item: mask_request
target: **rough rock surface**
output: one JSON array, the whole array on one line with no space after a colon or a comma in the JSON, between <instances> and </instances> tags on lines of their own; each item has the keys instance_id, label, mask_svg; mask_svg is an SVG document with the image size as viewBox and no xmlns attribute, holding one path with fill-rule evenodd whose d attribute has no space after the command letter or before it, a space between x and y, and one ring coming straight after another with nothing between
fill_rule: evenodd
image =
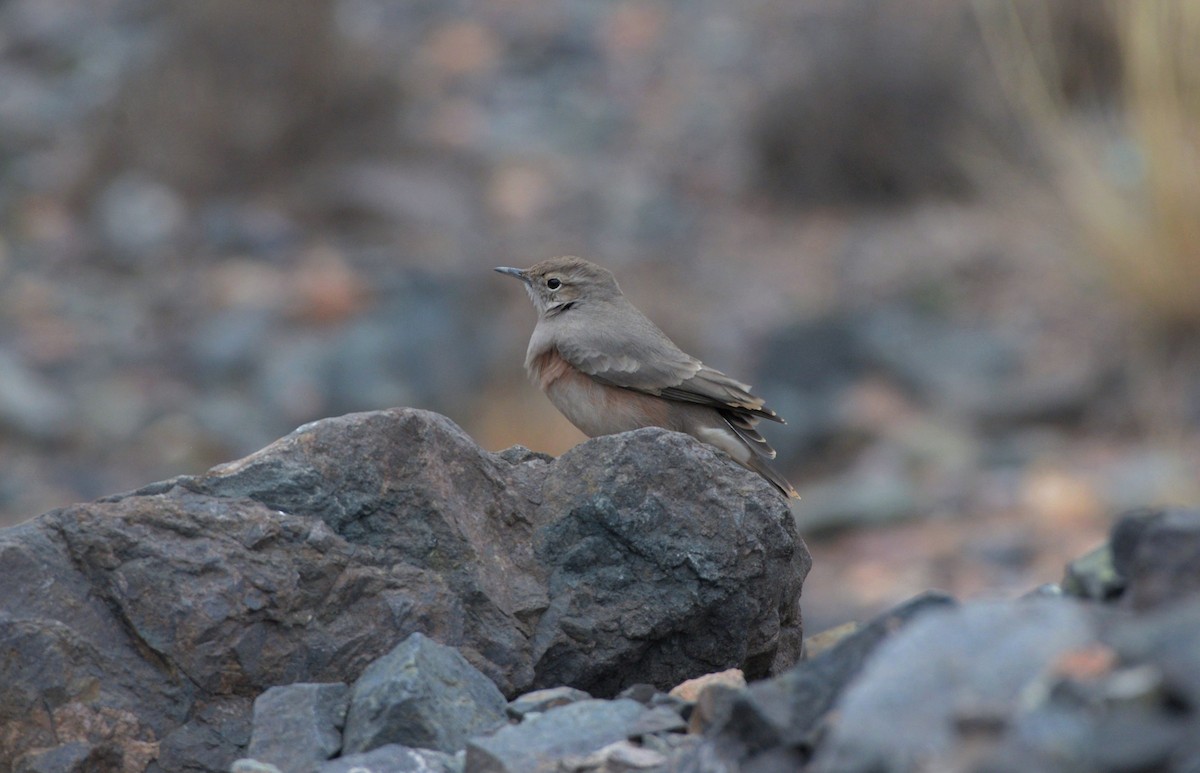
<instances>
[{"instance_id":1,"label":"rough rock surface","mask_svg":"<svg viewBox=\"0 0 1200 773\"><path fill-rule=\"evenodd\" d=\"M822 741L810 771L846 773L897 773L933 769L1006 772L1069 773L1073 771L1192 771L1200 757L1200 702L1200 653L1194 645L1200 633L1200 601L1193 597L1141 617L1068 599L1037 599L973 604L923 617L886 644L843 697L831 733Z\"/></svg>"},{"instance_id":2,"label":"rough rock surface","mask_svg":"<svg viewBox=\"0 0 1200 773\"><path fill-rule=\"evenodd\" d=\"M1127 602L1136 609L1147 609L1178 598L1183 594L1200 592L1200 509L1141 510L1126 515L1114 527L1111 540L1114 569L1129 585L1124 591Z\"/></svg>"},{"instance_id":3,"label":"rough rock surface","mask_svg":"<svg viewBox=\"0 0 1200 773\"><path fill-rule=\"evenodd\" d=\"M929 769L999 773L1064 773L1144 770L1190 772L1200 768L1200 617L1200 561L1195 561L1199 518L1194 510L1142 509L1118 519L1108 543L1069 565L1063 591L1048 585L1018 601L969 603L957 608L937 593L918 598L823 646L820 654L777 677L751 684L743 691L704 691L692 711L692 725L703 733L702 743L674 754L668 770L711 773L795 771L850 773L905 773Z\"/></svg>"},{"instance_id":4,"label":"rough rock surface","mask_svg":"<svg viewBox=\"0 0 1200 773\"><path fill-rule=\"evenodd\" d=\"M56 511L0 533L0 571L6 590L0 607L0 757L10 768L67 743L76 758L120 758L126 770L214 770L226 768L247 747L253 698L272 686L302 682L353 682L368 664L416 631L457 649L510 697L537 687L569 685L603 697L639 681L667 689L685 678L737 666L753 680L780 671L797 659L801 637L798 597L810 560L785 504L765 482L686 436L653 429L588 441L555 460L518 448L487 454L443 416L398 408L316 422L238 462L100 501Z\"/></svg>"},{"instance_id":5,"label":"rough rock surface","mask_svg":"<svg viewBox=\"0 0 1200 773\"><path fill-rule=\"evenodd\" d=\"M950 764L957 730L971 723L994 722L1012 712L1023 692L1032 686L1061 656L1090 642L1093 633L1084 609L1059 601L1032 600L1016 604L998 602L937 611L924 616L901 634L885 644L865 668L860 681L847 690L839 704L840 717L815 760L818 771L917 770L931 761Z\"/></svg>"},{"instance_id":6,"label":"rough rock surface","mask_svg":"<svg viewBox=\"0 0 1200 773\"><path fill-rule=\"evenodd\" d=\"M471 736L497 729L506 722L506 701L495 685L467 662L454 648L439 644L418 633L414 633L389 653L373 662L354 684L346 720L343 744L345 753L361 753L389 744L451 752L462 749Z\"/></svg>"},{"instance_id":7,"label":"rough rock surface","mask_svg":"<svg viewBox=\"0 0 1200 773\"><path fill-rule=\"evenodd\" d=\"M451 754L425 749L413 749L397 744L389 744L366 752L351 754L329 762L319 769L319 773L458 773L462 767Z\"/></svg>"},{"instance_id":8,"label":"rough rock surface","mask_svg":"<svg viewBox=\"0 0 1200 773\"><path fill-rule=\"evenodd\" d=\"M576 702L528 719L520 724L504 728L492 735L475 739L467 746L466 769L475 773L548 773L560 769L559 761L566 757L584 757L608 745L622 741L636 734L640 720L652 710L633 700L624 698L611 701L589 700Z\"/></svg>"},{"instance_id":9,"label":"rough rock surface","mask_svg":"<svg viewBox=\"0 0 1200 773\"><path fill-rule=\"evenodd\" d=\"M743 767L764 756L777 759L789 758L797 766L810 755L817 740L821 723L879 646L920 615L953 606L951 597L931 592L915 598L877 617L818 656L803 662L780 676L752 684L746 689L730 694L716 710L717 715L706 731L717 747L720 757L732 766Z\"/></svg>"},{"instance_id":10,"label":"rough rock surface","mask_svg":"<svg viewBox=\"0 0 1200 773\"><path fill-rule=\"evenodd\" d=\"M465 773L553 770L557 773L794 773L910 773L930 769L995 773L1125 773L1142 770L1193 773L1200 759L1200 656L1200 597L1194 592L1197 564L1188 561L1196 515L1182 510L1142 510L1118 520L1109 543L1070 564L1063 589L1045 585L1020 600L957 604L945 594L927 592L864 624L848 624L805 640L809 658L781 675L744 686L714 684L683 701L684 684L666 694L647 684L632 684L611 701L591 700L577 690L559 688L532 692L509 705L513 725L469 740L467 753L429 761L434 771L442 761ZM401 763L410 765L416 752L407 749Z\"/></svg>"},{"instance_id":11,"label":"rough rock surface","mask_svg":"<svg viewBox=\"0 0 1200 773\"><path fill-rule=\"evenodd\" d=\"M541 713L556 707L593 698L588 693L574 688L566 687L545 688L527 693L516 698L507 705L506 710L509 717L519 720L532 713Z\"/></svg>"},{"instance_id":12,"label":"rough rock surface","mask_svg":"<svg viewBox=\"0 0 1200 773\"><path fill-rule=\"evenodd\" d=\"M342 749L342 734L349 698L349 687L340 683L300 683L269 688L255 699L253 713L253 728L247 756L258 761L272 764L291 773L310 773Z\"/></svg>"}]
</instances>

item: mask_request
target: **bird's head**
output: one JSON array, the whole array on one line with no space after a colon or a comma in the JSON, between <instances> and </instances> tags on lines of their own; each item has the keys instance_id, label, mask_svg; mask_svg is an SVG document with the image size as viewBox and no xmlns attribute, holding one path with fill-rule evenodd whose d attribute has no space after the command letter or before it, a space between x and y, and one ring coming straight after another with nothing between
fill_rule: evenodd
<instances>
[{"instance_id":1,"label":"bird's head","mask_svg":"<svg viewBox=\"0 0 1200 773\"><path fill-rule=\"evenodd\" d=\"M515 277L523 281L540 318L552 317L585 304L608 301L621 296L621 292L612 273L604 268L581 258L570 256L563 256L542 261L527 269L499 267L495 271Z\"/></svg>"}]
</instances>

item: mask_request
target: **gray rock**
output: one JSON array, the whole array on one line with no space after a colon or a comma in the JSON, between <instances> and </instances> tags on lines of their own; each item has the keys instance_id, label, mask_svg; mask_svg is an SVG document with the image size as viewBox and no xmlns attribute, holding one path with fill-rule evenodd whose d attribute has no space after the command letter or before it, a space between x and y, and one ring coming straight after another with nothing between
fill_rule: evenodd
<instances>
[{"instance_id":1,"label":"gray rock","mask_svg":"<svg viewBox=\"0 0 1200 773\"><path fill-rule=\"evenodd\" d=\"M1125 516L1115 526L1110 540L1116 572L1123 577L1128 585L1125 598L1135 609L1146 609L1184 598L1200 591L1200 510L1190 509L1138 510Z\"/></svg>"},{"instance_id":2,"label":"gray rock","mask_svg":"<svg viewBox=\"0 0 1200 773\"><path fill-rule=\"evenodd\" d=\"M655 689L653 684L634 684L620 692L616 697L625 697L642 705L652 708L659 707L666 708L686 719L691 712L692 703L683 699L660 691Z\"/></svg>"},{"instance_id":3,"label":"gray rock","mask_svg":"<svg viewBox=\"0 0 1200 773\"><path fill-rule=\"evenodd\" d=\"M30 753L15 761L12 769L14 773L104 773L121 771L122 759L119 749L111 745L94 745L78 741L68 743L52 749Z\"/></svg>"},{"instance_id":4,"label":"gray rock","mask_svg":"<svg viewBox=\"0 0 1200 773\"><path fill-rule=\"evenodd\" d=\"M928 612L882 645L838 703L839 718L817 750L813 770L842 773L920 770L932 765L952 765L960 738L973 728L1004 727L1018 707L1018 703L1061 655L1090 642L1095 633L1083 606L1063 599L1034 599L1018 602L990 602Z\"/></svg>"},{"instance_id":5,"label":"gray rock","mask_svg":"<svg viewBox=\"0 0 1200 773\"><path fill-rule=\"evenodd\" d=\"M859 463L845 473L813 485L804 486L801 494L804 505L797 517L798 528L809 535L836 530L860 527L877 527L883 524L910 519L922 514L922 503L911 473L892 450L876 447L875 451L883 450L884 454L873 455L893 457L883 464Z\"/></svg>"},{"instance_id":6,"label":"gray rock","mask_svg":"<svg viewBox=\"0 0 1200 773\"><path fill-rule=\"evenodd\" d=\"M1048 773L1154 771L1191 772L1200 760L1200 717L1196 709L1200 695L1200 652L1194 644L1200 636L1200 602L1169 605L1140 616L1115 613L1101 606L1093 609L1099 620L1099 640L1065 661L1068 665L1051 670L1033 690L1026 690L1016 711L1008 716L994 716L989 724L959 727L958 760L972 760L975 770L1003 772L1044 771Z\"/></svg>"},{"instance_id":7,"label":"gray rock","mask_svg":"<svg viewBox=\"0 0 1200 773\"><path fill-rule=\"evenodd\" d=\"M775 754L779 746L795 749L799 760L811 752L820 725L848 685L859 675L868 659L882 644L924 615L953 606L953 598L930 591L876 617L817 656L772 679L754 683L735 693L717 713L725 715L714 722L705 735L720 749L720 757L742 765L759 764L759 758Z\"/></svg>"},{"instance_id":8,"label":"gray rock","mask_svg":"<svg viewBox=\"0 0 1200 773\"><path fill-rule=\"evenodd\" d=\"M709 732L711 728L722 726L728 721L733 704L744 692L744 688L719 683L710 685L701 691L688 714L689 732L700 734ZM734 749L740 753L742 747L738 745ZM737 754L729 756L741 757L746 755Z\"/></svg>"},{"instance_id":9,"label":"gray rock","mask_svg":"<svg viewBox=\"0 0 1200 773\"><path fill-rule=\"evenodd\" d=\"M398 409L318 421L250 456L198 476L163 481L134 492L60 510L0 533L0 643L8 654L0 663L0 760L76 741L116 746L126 760L149 759L156 743L162 770L223 769L246 754L253 697L273 686L301 682L354 682L369 664L415 631L453 647L510 697L539 687L569 685L603 697L640 681L665 689L691 676L737 666L751 678L767 677L795 661L802 631L797 597L811 561L784 502L765 482L689 437L652 429L588 441L557 460L519 449L487 454L446 418L421 411Z\"/></svg>"},{"instance_id":10,"label":"gray rock","mask_svg":"<svg viewBox=\"0 0 1200 773\"><path fill-rule=\"evenodd\" d=\"M639 771L651 770L662 771L669 760L668 754L662 751L648 748L626 741L618 741L582 757L569 758L560 765L560 769L566 768L581 773L635 773Z\"/></svg>"},{"instance_id":11,"label":"gray rock","mask_svg":"<svg viewBox=\"0 0 1200 773\"><path fill-rule=\"evenodd\" d=\"M299 417L342 414L382 405L421 404L453 415L467 412L486 377L494 356L490 330L475 323L479 310L489 302L458 282L415 272L403 272L371 285L371 306L319 336L297 334L294 323L267 305L217 310L200 323L185 353L193 379L206 385L205 394L237 382L237 397L249 390L260 414L234 428L226 441L239 448L261 437L262 427L291 427ZM465 354L453 359L441 355L450 349ZM407 336L396 336L396 330L409 331Z\"/></svg>"},{"instance_id":12,"label":"gray rock","mask_svg":"<svg viewBox=\"0 0 1200 773\"><path fill-rule=\"evenodd\" d=\"M531 713L541 713L553 708L582 700L587 700L593 698L587 692L569 687L556 687L533 691L522 695L510 702L506 709L509 716L515 719L520 719Z\"/></svg>"},{"instance_id":13,"label":"gray rock","mask_svg":"<svg viewBox=\"0 0 1200 773\"><path fill-rule=\"evenodd\" d=\"M1133 570L1137 552L1144 536L1163 516L1164 510L1160 508L1140 508L1121 514L1111 530L1108 543L1111 549L1111 559L1114 571L1123 579L1127 579Z\"/></svg>"},{"instance_id":14,"label":"gray rock","mask_svg":"<svg viewBox=\"0 0 1200 773\"><path fill-rule=\"evenodd\" d=\"M273 764L292 773L308 773L338 753L342 745L342 728L345 722L349 693L349 687L341 683L299 683L269 688L254 701L253 728L247 754L255 760Z\"/></svg>"},{"instance_id":15,"label":"gray rock","mask_svg":"<svg viewBox=\"0 0 1200 773\"><path fill-rule=\"evenodd\" d=\"M787 417L789 431L772 440L782 458L798 458L818 450L822 445L847 430L845 413L841 406L846 392L867 373L869 367L851 320L843 315L837 314L810 320L801 320L780 328L764 341L760 367L753 381L763 393L771 395L771 403L780 414Z\"/></svg>"},{"instance_id":16,"label":"gray rock","mask_svg":"<svg viewBox=\"0 0 1200 773\"><path fill-rule=\"evenodd\" d=\"M452 752L462 749L469 737L495 729L505 722L505 699L495 685L476 669L455 649L437 643L416 632L389 653L371 664L353 686L342 745L347 753L365 752L389 743Z\"/></svg>"},{"instance_id":17,"label":"gray rock","mask_svg":"<svg viewBox=\"0 0 1200 773\"><path fill-rule=\"evenodd\" d=\"M687 722L676 708L669 706L662 705L649 707L631 728L630 737L638 737L687 730Z\"/></svg>"},{"instance_id":18,"label":"gray rock","mask_svg":"<svg viewBox=\"0 0 1200 773\"><path fill-rule=\"evenodd\" d=\"M571 685L603 697L641 680L665 690L696 675L740 667L751 680L785 669L798 659L802 638L796 595L812 563L782 499L753 477L729 474L731 461L686 436L653 428L609 437L600 447L585 443L560 456L542 490L543 502L536 515L534 554L548 569L549 605L535 627L531 642L537 670L535 686ZM730 504L730 508L686 505L699 492ZM635 483L650 476L662 483L645 489ZM637 676L618 664L639 663Z\"/></svg>"},{"instance_id":19,"label":"gray rock","mask_svg":"<svg viewBox=\"0 0 1200 773\"><path fill-rule=\"evenodd\" d=\"M718 717L699 744L670 753L668 770L710 773L798 770L883 773L932 769L997 773L1125 773L1132 770L1192 771L1200 757L1200 652L1200 601L1194 597L1135 616L1118 609L1057 596L1017 602L972 604L956 610L935 597L904 606L910 622L888 614L846 637L820 655L781 676L720 697L706 690L695 710ZM839 698L830 685L848 682ZM823 719L812 720L832 702Z\"/></svg>"},{"instance_id":20,"label":"gray rock","mask_svg":"<svg viewBox=\"0 0 1200 773\"><path fill-rule=\"evenodd\" d=\"M63 391L26 364L21 358L0 348L0 426L5 432L27 437L38 442L61 441L68 437L73 423L74 406Z\"/></svg>"},{"instance_id":21,"label":"gray rock","mask_svg":"<svg viewBox=\"0 0 1200 773\"><path fill-rule=\"evenodd\" d=\"M1126 579L1115 570L1111 547L1107 543L1070 562L1067 566L1061 588L1063 593L1080 598L1098 601L1108 601L1118 597L1126 590Z\"/></svg>"},{"instance_id":22,"label":"gray rock","mask_svg":"<svg viewBox=\"0 0 1200 773\"><path fill-rule=\"evenodd\" d=\"M230 768L229 773L283 773L278 767L270 763L263 762L250 758L245 758L234 761Z\"/></svg>"},{"instance_id":23,"label":"gray rock","mask_svg":"<svg viewBox=\"0 0 1200 773\"><path fill-rule=\"evenodd\" d=\"M1092 685L1093 700L1082 703L1062 690L1054 691L1059 703L1078 717L1082 707L1089 729L1078 749L1078 758L1092 762L1097 770L1160 770L1195 771L1200 760L1200 668L1200 600L1195 595L1179 602L1164 605L1142 616L1112 616L1101 637L1118 654L1117 664ZM1054 750L1050 743L1046 745L1047 756Z\"/></svg>"},{"instance_id":24,"label":"gray rock","mask_svg":"<svg viewBox=\"0 0 1200 773\"><path fill-rule=\"evenodd\" d=\"M1015 322L1003 325L958 317L948 310L937 311L909 302L877 308L855 320L855 335L861 352L869 365L885 372L924 402L980 423L1007 425L1024 422L1076 420L1110 375L1114 362L1102 352L1081 350L1055 370L1039 367L1043 354L1027 331Z\"/></svg>"},{"instance_id":25,"label":"gray rock","mask_svg":"<svg viewBox=\"0 0 1200 773\"><path fill-rule=\"evenodd\" d=\"M322 393L328 396L328 413L334 415L371 406L407 404L430 406L454 416L469 409L488 375L495 348L490 345L491 327L476 325L477 313L493 300L476 285L465 287L457 279L412 272L390 285L376 288L377 299L372 308L342 329L321 354ZM444 352L454 350L470 356L444 357ZM409 336L395 336L396 330L412 331Z\"/></svg>"},{"instance_id":26,"label":"gray rock","mask_svg":"<svg viewBox=\"0 0 1200 773\"><path fill-rule=\"evenodd\" d=\"M328 762L319 768L318 773L461 773L462 769L461 757L426 749L412 749L399 744L388 744L366 752L350 754Z\"/></svg>"},{"instance_id":27,"label":"gray rock","mask_svg":"<svg viewBox=\"0 0 1200 773\"><path fill-rule=\"evenodd\" d=\"M587 700L560 707L528 719L520 724L507 726L492 735L472 739L467 746L464 773L539 773L559 770L559 761L567 757L582 757L633 735L640 720L648 710L639 703L628 699L618 699L613 701Z\"/></svg>"},{"instance_id":28,"label":"gray rock","mask_svg":"<svg viewBox=\"0 0 1200 773\"><path fill-rule=\"evenodd\" d=\"M252 717L252 701L239 696L217 695L193 704L189 718L182 724L164 735L158 743L156 756L152 757L161 771L194 771L227 770L249 743Z\"/></svg>"},{"instance_id":29,"label":"gray rock","mask_svg":"<svg viewBox=\"0 0 1200 773\"><path fill-rule=\"evenodd\" d=\"M615 696L619 698L627 698L638 701L644 705L648 705L659 692L653 685L641 683L627 687Z\"/></svg>"},{"instance_id":30,"label":"gray rock","mask_svg":"<svg viewBox=\"0 0 1200 773\"><path fill-rule=\"evenodd\" d=\"M116 258L130 261L130 255L146 257L175 239L187 220L186 206L182 198L167 185L136 173L127 173L112 181L96 198L95 213L99 230Z\"/></svg>"},{"instance_id":31,"label":"gray rock","mask_svg":"<svg viewBox=\"0 0 1200 773\"><path fill-rule=\"evenodd\" d=\"M652 697L647 705L651 708L663 707L671 710L686 719L690 713L693 703L678 697L665 693L658 692Z\"/></svg>"},{"instance_id":32,"label":"gray rock","mask_svg":"<svg viewBox=\"0 0 1200 773\"><path fill-rule=\"evenodd\" d=\"M1133 667L1150 663L1159 674L1162 691L1163 705L1159 708L1172 709L1180 717L1191 715L1195 720L1200 718L1200 649L1195 646L1200 639L1200 599L1194 597L1178 603L1167 605L1144 615L1132 617L1122 615L1110 621L1102 637L1121 657L1122 664Z\"/></svg>"},{"instance_id":33,"label":"gray rock","mask_svg":"<svg viewBox=\"0 0 1200 773\"><path fill-rule=\"evenodd\" d=\"M75 749L107 742L128 759L137 759L137 744L162 736L186 720L191 691L181 678L166 678L138 641L130 636L96 588L75 563L57 521L71 516L64 512L0 531L0 570L5 590L0 602L0 688L0 760L18 760L26 751L44 751L65 743Z\"/></svg>"},{"instance_id":34,"label":"gray rock","mask_svg":"<svg viewBox=\"0 0 1200 773\"><path fill-rule=\"evenodd\" d=\"M853 314L842 311L785 325L767 339L754 382L789 421L789 432L776 443L782 458L798 458L827 446L831 441L862 442L863 427L847 409L847 393L862 380L882 377L921 403L937 406L939 412L983 425L997 425L1076 420L1094 400L1117 365L1110 352L1081 347L1074 357L1057 368L1046 368L1040 340L1016 323L997 325L995 319L979 320L952 310L906 299L875 305ZM846 246L851 257L879 238L874 236ZM892 493L882 488L877 497Z\"/></svg>"},{"instance_id":35,"label":"gray rock","mask_svg":"<svg viewBox=\"0 0 1200 773\"><path fill-rule=\"evenodd\" d=\"M202 228L205 241L214 249L225 253L269 255L277 254L286 249L295 249L295 245L303 239L304 233L300 225L293 221L286 210L263 201L248 201L235 197L209 199L197 216L198 225Z\"/></svg>"},{"instance_id":36,"label":"gray rock","mask_svg":"<svg viewBox=\"0 0 1200 773\"><path fill-rule=\"evenodd\" d=\"M793 663L798 658L801 628L797 598L811 561L785 503L771 490L708 447L679 434L653 429L594 439L549 462L539 455L487 455L445 417L406 408L316 422L252 456L178 484L217 497L251 497L279 510L318 516L351 543L382 549L412 565L434 571L462 600L462 640L449 641L508 694L532 687L573 686L597 695L611 695L637 680L667 688L691 676L737 666L756 679ZM456 467L454 482L428 472L448 465ZM703 508L689 505L699 491L714 499ZM725 539L731 521L738 524L737 540ZM637 675L622 666L632 661L641 663Z\"/></svg>"}]
</instances>

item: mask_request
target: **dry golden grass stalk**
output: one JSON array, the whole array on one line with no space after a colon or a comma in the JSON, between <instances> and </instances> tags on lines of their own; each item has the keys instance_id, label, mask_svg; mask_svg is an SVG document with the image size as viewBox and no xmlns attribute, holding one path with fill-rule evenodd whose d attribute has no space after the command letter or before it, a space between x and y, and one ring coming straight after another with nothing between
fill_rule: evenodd
<instances>
[{"instance_id":1,"label":"dry golden grass stalk","mask_svg":"<svg viewBox=\"0 0 1200 773\"><path fill-rule=\"evenodd\" d=\"M1084 110L1067 102L1060 87L1063 64L1051 28L1050 5L976 0L977 17L994 64L1013 105L1027 121L1051 165L1054 184L1075 219L1089 253L1101 259L1117 291L1133 301L1150 322L1166 328L1200 328L1200 45L1200 3L1177 0L1113 1L1081 5L1085 12L1107 14L1115 28L1115 49L1120 80L1109 109Z\"/></svg>"}]
</instances>

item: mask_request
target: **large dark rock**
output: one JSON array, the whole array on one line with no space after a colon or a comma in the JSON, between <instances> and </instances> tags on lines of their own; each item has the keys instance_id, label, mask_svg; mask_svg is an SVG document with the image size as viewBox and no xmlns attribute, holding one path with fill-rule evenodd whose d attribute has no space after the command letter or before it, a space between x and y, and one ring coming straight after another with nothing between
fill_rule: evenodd
<instances>
[{"instance_id":1,"label":"large dark rock","mask_svg":"<svg viewBox=\"0 0 1200 773\"><path fill-rule=\"evenodd\" d=\"M639 681L665 688L695 675L736 666L759 679L793 664L802 638L797 596L811 561L781 498L765 482L689 437L655 429L590 440L556 460L518 448L487 454L443 416L398 408L316 422L240 461L97 502L59 510L0 533L0 644L0 772L24 755L71 743L104 745L103 755L120 755L127 770L220 770L241 755L248 742L253 698L272 686L300 682L354 682L367 665L416 631L455 648L511 697L536 687L570 685L604 697Z\"/></svg>"},{"instance_id":2,"label":"large dark rock","mask_svg":"<svg viewBox=\"0 0 1200 773\"><path fill-rule=\"evenodd\" d=\"M506 701L495 685L473 667L453 648L438 644L419 633L414 633L389 653L372 663L354 684L344 733L343 746L347 754L364 752L390 743L454 753L464 747L468 737L497 729L506 722Z\"/></svg>"},{"instance_id":3,"label":"large dark rock","mask_svg":"<svg viewBox=\"0 0 1200 773\"><path fill-rule=\"evenodd\" d=\"M666 689L692 676L739 666L749 679L766 677L793 664L799 658L802 634L796 600L811 563L784 501L752 476L740 475L723 456L677 433L651 429L599 439L567 451L548 471L535 519L534 553L539 565L548 567L549 605L533 628L531 642L536 670L534 686L545 687L567 684L604 697L638 681ZM661 485L643 486L648 478L661 480Z\"/></svg>"},{"instance_id":4,"label":"large dark rock","mask_svg":"<svg viewBox=\"0 0 1200 773\"><path fill-rule=\"evenodd\" d=\"M64 744L72 748L53 757L90 759L100 754L148 764L158 753L159 741L187 720L197 691L181 674L175 675L131 630L124 616L81 570L66 538L72 512L54 514L0 532L0 573L5 591L0 596L0 749L0 770L49 768L46 750ZM76 521L74 528L88 528Z\"/></svg>"}]
</instances>

